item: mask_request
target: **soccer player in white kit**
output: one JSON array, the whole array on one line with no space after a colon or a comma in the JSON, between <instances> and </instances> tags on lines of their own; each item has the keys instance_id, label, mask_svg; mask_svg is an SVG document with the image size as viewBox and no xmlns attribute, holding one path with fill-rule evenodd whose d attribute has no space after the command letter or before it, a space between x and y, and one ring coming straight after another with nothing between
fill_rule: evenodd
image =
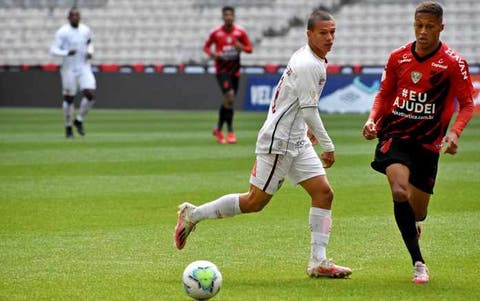
<instances>
[{"instance_id":1,"label":"soccer player in white kit","mask_svg":"<svg viewBox=\"0 0 480 301\"><path fill-rule=\"evenodd\" d=\"M96 88L96 83L95 78L91 69L90 60L93 54L92 33L91 29L87 26L80 23L80 13L77 8L72 8L69 12L68 17L69 23L65 24L56 32L54 44L51 47L50 51L54 55L63 57L62 67L60 71L62 80L63 98L64 96L62 107L64 115L66 134L66 138L73 138L72 124L76 127L77 131L81 136L85 135L83 123L85 117L94 104L94 92ZM74 98L77 93L79 87L82 92L83 96L80 103L79 112L73 121L74 109Z\"/></svg>"},{"instance_id":2,"label":"soccer player in white kit","mask_svg":"<svg viewBox=\"0 0 480 301\"><path fill-rule=\"evenodd\" d=\"M174 235L177 248L183 249L187 238L198 222L205 219L215 219L232 216L243 213L258 212L264 208L287 176L294 184L300 184L311 197L311 206L309 216L309 221L311 232L311 254L306 273L312 277L322 277L343 278L349 276L352 272L350 268L337 265L326 257L326 247L330 238L331 216L331 206L333 199L333 192L326 176L325 169L331 167L335 160L333 143L324 127L318 111L318 100L326 81L326 54L331 50L335 35L336 23L332 15L320 10L315 10L308 19L307 31L308 43L293 54L274 92L266 121L259 132L256 147L256 160L250 176L250 191L243 194L230 194L197 207L189 203L184 203L179 206L178 219ZM317 143L324 149L319 158L313 147Z\"/></svg>"}]
</instances>

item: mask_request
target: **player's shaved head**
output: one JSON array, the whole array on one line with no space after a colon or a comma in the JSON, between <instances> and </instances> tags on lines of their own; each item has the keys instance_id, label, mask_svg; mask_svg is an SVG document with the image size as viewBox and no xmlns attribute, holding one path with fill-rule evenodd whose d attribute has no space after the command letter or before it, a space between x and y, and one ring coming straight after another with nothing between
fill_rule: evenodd
<instances>
[{"instance_id":1,"label":"player's shaved head","mask_svg":"<svg viewBox=\"0 0 480 301\"><path fill-rule=\"evenodd\" d=\"M421 3L417 6L417 7L415 11L415 16L416 16L421 13L431 14L435 16L439 19L442 20L443 16L443 9L440 4L434 1L426 1Z\"/></svg>"},{"instance_id":2,"label":"player's shaved head","mask_svg":"<svg viewBox=\"0 0 480 301\"><path fill-rule=\"evenodd\" d=\"M315 26L316 22L321 21L327 21L334 20L334 17L329 13L325 11L318 9L317 9L313 11L308 20L307 25L307 30L313 30L313 29Z\"/></svg>"},{"instance_id":3,"label":"player's shaved head","mask_svg":"<svg viewBox=\"0 0 480 301\"><path fill-rule=\"evenodd\" d=\"M72 7L69 12L68 15L68 19L72 27L78 27L80 20L80 12L77 7Z\"/></svg>"},{"instance_id":4,"label":"player's shaved head","mask_svg":"<svg viewBox=\"0 0 480 301\"><path fill-rule=\"evenodd\" d=\"M73 15L80 15L80 12L78 8L74 7L73 7L69 10L68 17L69 17Z\"/></svg>"}]
</instances>

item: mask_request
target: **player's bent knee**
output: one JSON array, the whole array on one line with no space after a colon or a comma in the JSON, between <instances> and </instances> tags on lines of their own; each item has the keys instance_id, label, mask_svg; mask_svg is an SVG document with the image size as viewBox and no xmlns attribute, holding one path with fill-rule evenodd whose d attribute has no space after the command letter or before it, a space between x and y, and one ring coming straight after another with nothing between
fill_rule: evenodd
<instances>
[{"instance_id":1,"label":"player's bent knee","mask_svg":"<svg viewBox=\"0 0 480 301\"><path fill-rule=\"evenodd\" d=\"M64 101L65 101L70 104L73 103L74 99L74 96L66 95L64 95Z\"/></svg>"},{"instance_id":2,"label":"player's bent knee","mask_svg":"<svg viewBox=\"0 0 480 301\"><path fill-rule=\"evenodd\" d=\"M408 201L408 193L407 189L399 185L396 185L391 188L393 200L399 202Z\"/></svg>"},{"instance_id":3,"label":"player's bent knee","mask_svg":"<svg viewBox=\"0 0 480 301\"><path fill-rule=\"evenodd\" d=\"M261 211L268 203L268 201L264 202L250 202L246 204L243 204L246 206L243 206L242 211L243 212L247 213L252 213Z\"/></svg>"},{"instance_id":4,"label":"player's bent knee","mask_svg":"<svg viewBox=\"0 0 480 301\"><path fill-rule=\"evenodd\" d=\"M271 197L270 195L263 193L257 193L254 191L250 191L250 192L240 197L240 208L243 213L252 213L261 211L268 203L270 201Z\"/></svg>"},{"instance_id":5,"label":"player's bent knee","mask_svg":"<svg viewBox=\"0 0 480 301\"><path fill-rule=\"evenodd\" d=\"M333 202L334 194L333 195L333 191L334 190L330 189L329 190L325 192L324 197L325 201L330 203Z\"/></svg>"},{"instance_id":6,"label":"player's bent knee","mask_svg":"<svg viewBox=\"0 0 480 301\"><path fill-rule=\"evenodd\" d=\"M93 90L90 90L86 89L88 90L83 90L83 92L84 96L90 101L93 101L95 97L94 92Z\"/></svg>"}]
</instances>

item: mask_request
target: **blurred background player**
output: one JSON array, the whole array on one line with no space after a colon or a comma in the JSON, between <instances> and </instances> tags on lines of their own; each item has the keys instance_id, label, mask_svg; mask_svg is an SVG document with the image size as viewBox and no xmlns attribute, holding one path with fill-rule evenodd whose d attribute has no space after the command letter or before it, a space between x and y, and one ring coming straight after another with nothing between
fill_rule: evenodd
<instances>
[{"instance_id":1,"label":"blurred background player","mask_svg":"<svg viewBox=\"0 0 480 301\"><path fill-rule=\"evenodd\" d=\"M216 77L221 90L223 94L223 102L219 111L219 117L217 125L213 130L213 135L217 137L217 142L221 144L230 143L236 143L236 139L233 128L234 102L236 93L238 89L240 73L240 52L252 53L252 46L245 30L234 23L235 17L235 11L233 7L227 6L222 8L222 16L224 24L214 29L205 43L203 49L215 62ZM226 141L222 133L223 123L227 124L228 133ZM212 44L215 44L215 50L211 49Z\"/></svg>"},{"instance_id":2,"label":"blurred background player","mask_svg":"<svg viewBox=\"0 0 480 301\"><path fill-rule=\"evenodd\" d=\"M334 145L325 129L319 114L318 107L319 97L326 82L327 54L333 46L336 28L335 20L330 14L316 9L309 18L307 28L308 43L293 54L274 92L267 118L259 132L256 147L257 156L251 174L249 192L241 194L231 194L225 195L216 200L197 207L189 203L180 204L174 236L177 248L183 249L187 238L197 223L205 219L214 219L261 211L280 188L286 176L294 183L301 185L311 197L311 206L309 214L309 220L311 235L311 254L306 273L312 277L321 277L344 278L352 273L350 268L337 265L326 257L326 248L330 238L331 218L331 207L333 200L333 192L326 175L325 168L331 167L335 160ZM323 150L319 158L311 142L320 144ZM314 136L309 139L307 132Z\"/></svg>"},{"instance_id":3,"label":"blurred background player","mask_svg":"<svg viewBox=\"0 0 480 301\"><path fill-rule=\"evenodd\" d=\"M405 244L411 256L414 272L413 283L420 284L429 282L429 272L421 253L419 243L421 227L418 223L426 218L428 204L435 184L439 155L444 144L446 153L454 155L457 151L458 140L464 128L472 117L473 111L473 88L467 62L458 54L438 38L444 28L442 7L434 1L426 1L417 6L414 17L414 30L416 40L392 52L385 68L380 90L375 99L371 113L363 129L363 136L369 140L378 137L379 141L376 150L372 168L387 175L393 199L395 219ZM455 96L458 100L459 113L451 129L446 133L455 108Z\"/></svg>"},{"instance_id":4,"label":"blurred background player","mask_svg":"<svg viewBox=\"0 0 480 301\"><path fill-rule=\"evenodd\" d=\"M63 57L62 67L60 71L62 80L63 98L63 103L62 107L65 121L66 135L67 138L73 138L72 124L75 126L79 135L84 136L85 134L83 123L85 117L94 104L94 92L96 88L96 83L95 78L91 69L90 61L94 51L92 41L92 32L90 28L84 24L80 24L80 13L77 8L73 8L69 11L68 18L69 23L65 24L56 32L54 44L51 47L51 54ZM74 113L74 98L79 87L81 89L83 96L81 100L79 110L75 120L72 120Z\"/></svg>"}]
</instances>

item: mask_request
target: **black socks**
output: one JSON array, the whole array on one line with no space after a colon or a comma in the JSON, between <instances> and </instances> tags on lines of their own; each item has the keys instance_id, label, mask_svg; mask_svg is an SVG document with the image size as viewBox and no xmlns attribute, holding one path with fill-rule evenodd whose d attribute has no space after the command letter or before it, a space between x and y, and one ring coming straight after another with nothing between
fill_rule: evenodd
<instances>
[{"instance_id":1,"label":"black socks","mask_svg":"<svg viewBox=\"0 0 480 301\"><path fill-rule=\"evenodd\" d=\"M219 120L217 125L217 129L220 130L222 129L224 123L226 122L228 131L231 132L233 131L233 125L232 127L234 111L233 108L226 108L222 105L220 108L219 113Z\"/></svg>"},{"instance_id":2,"label":"black socks","mask_svg":"<svg viewBox=\"0 0 480 301\"><path fill-rule=\"evenodd\" d=\"M405 244L411 256L413 265L418 261L424 263L423 257L422 257L418 241L416 223L414 213L408 201L404 202L398 202L394 201L394 213L396 222L398 227L400 231Z\"/></svg>"}]
</instances>

